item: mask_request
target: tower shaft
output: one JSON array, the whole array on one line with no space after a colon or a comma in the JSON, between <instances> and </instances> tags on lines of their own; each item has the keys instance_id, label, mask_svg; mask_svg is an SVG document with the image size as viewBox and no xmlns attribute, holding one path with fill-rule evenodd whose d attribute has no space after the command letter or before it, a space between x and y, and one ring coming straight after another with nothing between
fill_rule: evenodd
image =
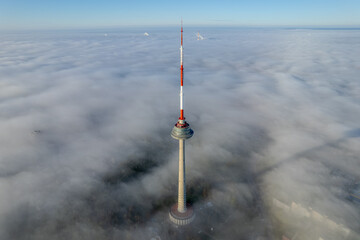
<instances>
[{"instance_id":1,"label":"tower shaft","mask_svg":"<svg viewBox=\"0 0 360 240\"><path fill-rule=\"evenodd\" d=\"M185 169L185 141L184 139L180 139L179 142L179 167L178 186L178 211L182 213L186 212L186 188Z\"/></svg>"}]
</instances>

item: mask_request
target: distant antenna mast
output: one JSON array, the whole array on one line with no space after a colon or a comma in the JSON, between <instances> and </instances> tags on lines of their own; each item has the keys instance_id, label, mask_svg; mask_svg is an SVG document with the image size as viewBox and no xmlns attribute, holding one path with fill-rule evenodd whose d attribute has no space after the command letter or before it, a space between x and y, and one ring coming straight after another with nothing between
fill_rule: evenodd
<instances>
[{"instance_id":1,"label":"distant antenna mast","mask_svg":"<svg viewBox=\"0 0 360 240\"><path fill-rule=\"evenodd\" d=\"M202 37L199 31L198 31L196 35L197 35L197 40L203 40L204 39L203 35Z\"/></svg>"}]
</instances>

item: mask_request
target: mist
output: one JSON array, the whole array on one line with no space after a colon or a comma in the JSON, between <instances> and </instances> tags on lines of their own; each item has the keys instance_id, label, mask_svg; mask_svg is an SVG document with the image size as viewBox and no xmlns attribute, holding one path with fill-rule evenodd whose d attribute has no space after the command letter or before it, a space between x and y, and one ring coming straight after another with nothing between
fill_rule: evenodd
<instances>
[{"instance_id":1,"label":"mist","mask_svg":"<svg viewBox=\"0 0 360 240\"><path fill-rule=\"evenodd\" d=\"M198 29L184 28L184 82L185 116L195 134L186 144L186 166L187 198L196 210L196 221L184 228L177 228L168 221L168 210L177 198L178 144L169 134L179 115L179 29L123 29L118 30L13 32L0 34L0 239L279 239L285 237L292 239L359 239L360 205L353 196L360 177L360 81L360 30L206 28L200 31L204 39L198 41L196 35Z\"/></svg>"}]
</instances>

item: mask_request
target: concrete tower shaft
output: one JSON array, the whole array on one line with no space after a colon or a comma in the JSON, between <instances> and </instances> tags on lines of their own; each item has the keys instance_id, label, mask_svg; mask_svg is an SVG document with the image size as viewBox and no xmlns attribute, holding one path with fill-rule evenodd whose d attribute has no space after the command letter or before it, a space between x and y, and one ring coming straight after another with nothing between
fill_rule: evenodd
<instances>
[{"instance_id":1,"label":"concrete tower shaft","mask_svg":"<svg viewBox=\"0 0 360 240\"><path fill-rule=\"evenodd\" d=\"M185 166L185 140L181 139L179 141L179 167L178 186L178 211L182 213L186 212L186 185Z\"/></svg>"}]
</instances>

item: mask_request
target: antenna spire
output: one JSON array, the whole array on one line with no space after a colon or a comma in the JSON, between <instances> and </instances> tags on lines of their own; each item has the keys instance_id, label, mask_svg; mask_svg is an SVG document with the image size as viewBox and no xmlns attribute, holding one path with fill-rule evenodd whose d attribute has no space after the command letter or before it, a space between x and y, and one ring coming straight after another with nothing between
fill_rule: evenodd
<instances>
[{"instance_id":1,"label":"antenna spire","mask_svg":"<svg viewBox=\"0 0 360 240\"><path fill-rule=\"evenodd\" d=\"M181 18L181 39L180 56L180 84L181 82L180 91L180 115L179 119L181 120L185 120L183 106L183 71L183 23Z\"/></svg>"},{"instance_id":2,"label":"antenna spire","mask_svg":"<svg viewBox=\"0 0 360 240\"><path fill-rule=\"evenodd\" d=\"M181 18L181 47L183 44L183 21Z\"/></svg>"}]
</instances>

